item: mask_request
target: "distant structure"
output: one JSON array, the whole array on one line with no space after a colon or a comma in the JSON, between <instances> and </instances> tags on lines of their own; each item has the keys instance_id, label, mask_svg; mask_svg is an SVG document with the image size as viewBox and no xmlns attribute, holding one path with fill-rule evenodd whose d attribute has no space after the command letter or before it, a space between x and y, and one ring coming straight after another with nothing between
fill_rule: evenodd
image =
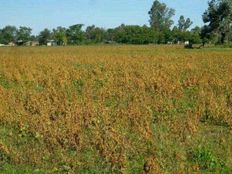
<instances>
[{"instance_id":1,"label":"distant structure","mask_svg":"<svg viewBox=\"0 0 232 174\"><path fill-rule=\"evenodd\" d=\"M115 44L117 42L109 40L105 40L104 43L107 44Z\"/></svg>"},{"instance_id":2,"label":"distant structure","mask_svg":"<svg viewBox=\"0 0 232 174\"><path fill-rule=\"evenodd\" d=\"M184 44L185 45L189 45L191 43L189 41L185 41Z\"/></svg>"},{"instance_id":3,"label":"distant structure","mask_svg":"<svg viewBox=\"0 0 232 174\"><path fill-rule=\"evenodd\" d=\"M13 42L9 42L7 46L14 46L17 45Z\"/></svg>"},{"instance_id":4,"label":"distant structure","mask_svg":"<svg viewBox=\"0 0 232 174\"><path fill-rule=\"evenodd\" d=\"M17 40L15 44L16 45L10 45L13 46L39 46L39 42L37 41L29 41Z\"/></svg>"},{"instance_id":5,"label":"distant structure","mask_svg":"<svg viewBox=\"0 0 232 174\"><path fill-rule=\"evenodd\" d=\"M58 44L54 41L56 40L48 40L47 42L47 46L56 46Z\"/></svg>"},{"instance_id":6,"label":"distant structure","mask_svg":"<svg viewBox=\"0 0 232 174\"><path fill-rule=\"evenodd\" d=\"M29 41L25 43L25 46L39 46L39 42L37 41Z\"/></svg>"},{"instance_id":7,"label":"distant structure","mask_svg":"<svg viewBox=\"0 0 232 174\"><path fill-rule=\"evenodd\" d=\"M24 45L24 41L22 40L17 40L16 43L19 47L20 46Z\"/></svg>"},{"instance_id":8,"label":"distant structure","mask_svg":"<svg viewBox=\"0 0 232 174\"><path fill-rule=\"evenodd\" d=\"M189 49L193 48L193 44L189 41L185 41L184 44L185 49L186 48L191 48Z\"/></svg>"}]
</instances>

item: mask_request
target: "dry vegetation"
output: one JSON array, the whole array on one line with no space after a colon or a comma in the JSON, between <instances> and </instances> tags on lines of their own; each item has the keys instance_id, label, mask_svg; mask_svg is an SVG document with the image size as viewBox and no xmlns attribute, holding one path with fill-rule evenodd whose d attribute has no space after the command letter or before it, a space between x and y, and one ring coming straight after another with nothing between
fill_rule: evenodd
<instances>
[{"instance_id":1,"label":"dry vegetation","mask_svg":"<svg viewBox=\"0 0 232 174\"><path fill-rule=\"evenodd\" d=\"M179 47L161 46L85 46L81 47L35 48L0 48L0 173L7 173L91 173L116 173L131 174L176 173L231 173L232 167L232 51L224 49L185 50Z\"/></svg>"}]
</instances>

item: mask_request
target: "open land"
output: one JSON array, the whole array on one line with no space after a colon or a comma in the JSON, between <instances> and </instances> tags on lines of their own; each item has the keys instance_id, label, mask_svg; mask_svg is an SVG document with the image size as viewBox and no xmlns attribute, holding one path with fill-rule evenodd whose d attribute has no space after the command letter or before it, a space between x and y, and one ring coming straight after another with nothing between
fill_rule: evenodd
<instances>
[{"instance_id":1,"label":"open land","mask_svg":"<svg viewBox=\"0 0 232 174\"><path fill-rule=\"evenodd\" d=\"M0 173L91 173L121 173L125 174L168 173L230 173L232 169L232 49L215 48L195 49L184 49L180 46L155 46L151 45L143 46L102 45L98 46L60 47L30 47L0 48Z\"/></svg>"}]
</instances>

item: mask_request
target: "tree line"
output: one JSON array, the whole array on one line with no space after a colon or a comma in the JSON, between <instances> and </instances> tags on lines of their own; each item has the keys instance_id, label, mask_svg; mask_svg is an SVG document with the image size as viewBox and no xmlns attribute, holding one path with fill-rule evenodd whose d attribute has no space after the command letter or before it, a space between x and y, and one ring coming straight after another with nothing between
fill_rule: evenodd
<instances>
[{"instance_id":1,"label":"tree line","mask_svg":"<svg viewBox=\"0 0 232 174\"><path fill-rule=\"evenodd\" d=\"M154 44L182 43L188 41L193 44L198 44L202 43L203 45L207 43L224 44L232 41L232 0L212 0L208 2L208 7L202 16L203 21L205 25L201 27L198 26L192 27L193 23L190 18L185 18L182 14L179 18L177 25L173 26L174 23L173 18L175 14L175 10L173 8L169 8L166 4L159 1L160 0L155 0L153 3L151 8L148 13L150 18L149 22L150 26L142 25L144 26L134 25L127 25L123 24L115 28L107 29L101 28L94 25L86 27L84 30L84 24L79 24L73 25L67 28L61 26L51 30L45 29L36 36L32 35L32 29L28 27L22 26L18 28L14 26L7 26L1 29L0 30L0 44L7 44L11 42L22 45L29 41L38 41L40 45L46 45L48 41L52 41L58 45L76 45L85 44L108 43L140 44L156 43Z\"/></svg>"}]
</instances>

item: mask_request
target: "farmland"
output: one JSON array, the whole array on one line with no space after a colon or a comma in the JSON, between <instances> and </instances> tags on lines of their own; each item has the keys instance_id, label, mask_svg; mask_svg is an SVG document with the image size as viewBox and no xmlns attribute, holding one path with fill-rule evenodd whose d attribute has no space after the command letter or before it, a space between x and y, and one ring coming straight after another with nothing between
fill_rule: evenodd
<instances>
[{"instance_id":1,"label":"farmland","mask_svg":"<svg viewBox=\"0 0 232 174\"><path fill-rule=\"evenodd\" d=\"M119 45L113 46L100 46L58 47L51 48L41 47L30 47L0 48L0 173L93 173L121 173L125 174L172 173L231 173L232 169L232 50L211 48L199 49L184 49L180 46L123 46Z\"/></svg>"}]
</instances>

